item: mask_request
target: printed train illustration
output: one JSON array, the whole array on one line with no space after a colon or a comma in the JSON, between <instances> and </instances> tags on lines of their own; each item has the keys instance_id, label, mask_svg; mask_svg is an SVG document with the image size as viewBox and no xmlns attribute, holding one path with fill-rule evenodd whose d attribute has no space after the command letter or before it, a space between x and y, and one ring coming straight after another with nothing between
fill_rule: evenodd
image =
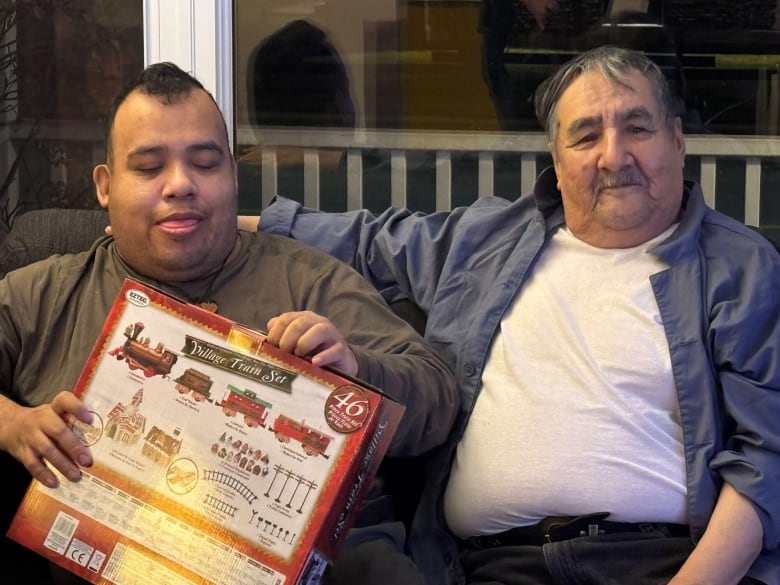
<instances>
[{"instance_id":1,"label":"printed train illustration","mask_svg":"<svg viewBox=\"0 0 780 585\"><path fill-rule=\"evenodd\" d=\"M130 370L142 370L144 376L148 378L158 375L168 378L172 368L178 359L178 355L159 342L152 348L148 337L141 337L141 333L145 327L143 323L137 322L127 326L124 332L126 340L123 345L107 352L118 360L124 359L127 363Z\"/></svg>"},{"instance_id":2,"label":"printed train illustration","mask_svg":"<svg viewBox=\"0 0 780 585\"><path fill-rule=\"evenodd\" d=\"M207 374L189 366L175 381L175 390L180 394L190 394L195 402L209 402L221 408L226 417L235 417L241 415L245 424L249 427L265 427L269 411L273 405L259 397L254 391L237 387L231 384L226 384L226 391L221 400L215 401L211 396L214 381ZM161 342L152 347L149 337L140 336L145 327L143 323L137 322L127 326L124 332L126 340L122 346L110 350L107 354L119 360L125 360L131 370L140 369L147 378L157 375L169 379L173 366L178 362L178 354L168 348ZM279 442L288 443L292 440L298 442L307 456L317 456L330 457L325 453L334 438L317 429L283 414L279 414L274 421L271 430Z\"/></svg>"},{"instance_id":3,"label":"printed train illustration","mask_svg":"<svg viewBox=\"0 0 780 585\"><path fill-rule=\"evenodd\" d=\"M211 402L210 394L213 382L208 375L193 368L187 368L183 374L175 380L175 388L181 394L191 393L193 399L197 402L207 401Z\"/></svg>"},{"instance_id":4,"label":"printed train illustration","mask_svg":"<svg viewBox=\"0 0 780 585\"><path fill-rule=\"evenodd\" d=\"M311 456L321 455L326 458L330 457L325 453L332 439L332 437L307 425L302 422L297 421L283 414L279 414L274 421L270 430L275 433L277 440L283 443L288 443L291 439L300 443L306 455Z\"/></svg>"},{"instance_id":5,"label":"printed train illustration","mask_svg":"<svg viewBox=\"0 0 780 585\"><path fill-rule=\"evenodd\" d=\"M240 389L228 383L226 393L221 401L216 404L222 408L225 415L232 418L238 414L242 414L246 425L250 427L265 426L268 411L272 405L258 397L256 393L250 390Z\"/></svg>"}]
</instances>

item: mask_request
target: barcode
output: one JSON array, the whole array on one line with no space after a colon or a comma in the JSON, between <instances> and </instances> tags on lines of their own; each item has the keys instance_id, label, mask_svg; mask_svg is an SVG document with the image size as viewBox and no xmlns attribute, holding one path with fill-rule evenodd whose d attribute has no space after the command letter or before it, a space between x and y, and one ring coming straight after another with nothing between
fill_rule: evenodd
<instances>
[{"instance_id":1,"label":"barcode","mask_svg":"<svg viewBox=\"0 0 780 585\"><path fill-rule=\"evenodd\" d=\"M44 542L44 546L61 554L64 554L66 549L76 530L78 525L77 519L63 512L59 512Z\"/></svg>"},{"instance_id":2,"label":"barcode","mask_svg":"<svg viewBox=\"0 0 780 585\"><path fill-rule=\"evenodd\" d=\"M78 523L77 520L63 513L60 513L55 521L52 531L59 534L68 539L70 539L75 531Z\"/></svg>"}]
</instances>

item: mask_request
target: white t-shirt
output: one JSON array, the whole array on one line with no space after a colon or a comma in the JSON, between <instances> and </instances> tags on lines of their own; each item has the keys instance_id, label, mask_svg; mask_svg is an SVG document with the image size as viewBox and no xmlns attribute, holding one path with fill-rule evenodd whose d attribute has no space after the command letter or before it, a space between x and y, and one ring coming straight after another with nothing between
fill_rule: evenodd
<instances>
[{"instance_id":1,"label":"white t-shirt","mask_svg":"<svg viewBox=\"0 0 780 585\"><path fill-rule=\"evenodd\" d=\"M648 277L668 267L647 250L670 235L674 227L641 246L628 249L599 249L576 239L565 227L556 232L528 281L504 317L489 354L477 403L457 451L444 502L446 520L455 534L462 537L494 533L537 522L544 517L609 512L614 521L687 522L685 475L681 424L667 341Z\"/></svg>"}]
</instances>

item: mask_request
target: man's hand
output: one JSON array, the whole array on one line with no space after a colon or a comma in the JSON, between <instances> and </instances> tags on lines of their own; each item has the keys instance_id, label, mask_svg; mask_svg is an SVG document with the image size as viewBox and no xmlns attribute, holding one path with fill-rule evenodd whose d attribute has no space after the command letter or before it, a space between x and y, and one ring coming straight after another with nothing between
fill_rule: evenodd
<instances>
[{"instance_id":1,"label":"man's hand","mask_svg":"<svg viewBox=\"0 0 780 585\"><path fill-rule=\"evenodd\" d=\"M250 216L238 215L238 226L239 230L253 232L257 232L260 219L260 215Z\"/></svg>"},{"instance_id":2,"label":"man's hand","mask_svg":"<svg viewBox=\"0 0 780 585\"><path fill-rule=\"evenodd\" d=\"M49 467L54 467L72 481L78 481L81 476L80 467L89 467L92 463L92 457L89 450L72 431L67 422L71 416L89 425L92 421L92 414L83 403L69 391L62 391L50 403L35 407L23 407L4 397L0 405L0 447L21 462L34 478L49 487L56 487L58 483L57 477Z\"/></svg>"},{"instance_id":3,"label":"man's hand","mask_svg":"<svg viewBox=\"0 0 780 585\"><path fill-rule=\"evenodd\" d=\"M355 356L338 329L325 317L310 311L284 313L271 319L267 326L268 330L267 341L285 351L301 357L309 357L315 366L330 366L350 376L356 376L358 368Z\"/></svg>"}]
</instances>

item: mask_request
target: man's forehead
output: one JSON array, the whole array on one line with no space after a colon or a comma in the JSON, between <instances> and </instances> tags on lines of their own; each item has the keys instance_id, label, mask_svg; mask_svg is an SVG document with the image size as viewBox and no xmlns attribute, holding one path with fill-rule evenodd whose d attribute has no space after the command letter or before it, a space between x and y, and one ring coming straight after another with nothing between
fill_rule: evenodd
<instances>
[{"instance_id":1,"label":"man's forehead","mask_svg":"<svg viewBox=\"0 0 780 585\"><path fill-rule=\"evenodd\" d=\"M586 72L573 81L562 93L557 108L559 121L563 122L563 118L590 116L602 117L606 114L617 115L635 115L642 111L652 114L659 112L660 105L649 81L638 71L632 69L622 83L608 79L598 72Z\"/></svg>"},{"instance_id":2,"label":"man's forehead","mask_svg":"<svg viewBox=\"0 0 780 585\"><path fill-rule=\"evenodd\" d=\"M112 134L115 147L122 147L130 152L140 149L161 149L172 143L215 144L225 147L222 143L226 141L224 126L219 110L207 94L200 90L195 89L187 94L182 94L172 101L167 101L164 96L149 95L137 90L128 95L117 111Z\"/></svg>"}]
</instances>

